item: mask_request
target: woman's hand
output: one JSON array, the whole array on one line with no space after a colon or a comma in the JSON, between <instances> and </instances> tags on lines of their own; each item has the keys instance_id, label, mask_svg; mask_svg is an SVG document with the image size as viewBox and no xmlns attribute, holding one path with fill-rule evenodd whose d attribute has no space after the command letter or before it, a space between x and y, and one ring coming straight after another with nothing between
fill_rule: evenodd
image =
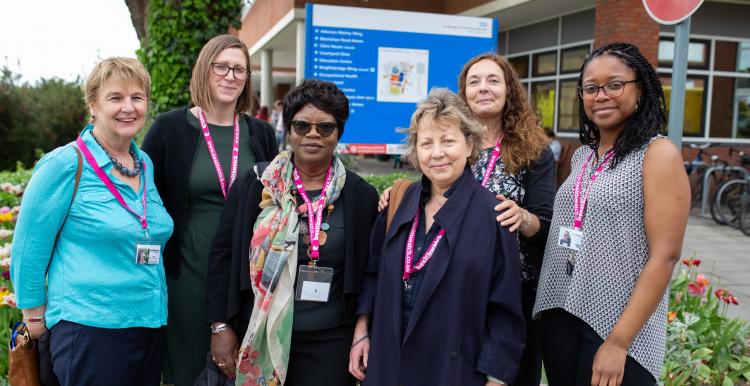
<instances>
[{"instance_id":1,"label":"woman's hand","mask_svg":"<svg viewBox=\"0 0 750 386\"><path fill-rule=\"evenodd\" d=\"M387 188L386 188L380 197L378 204L378 212L382 212L384 210L388 207L388 203L391 190L392 190L392 186Z\"/></svg>"},{"instance_id":2,"label":"woman's hand","mask_svg":"<svg viewBox=\"0 0 750 386\"><path fill-rule=\"evenodd\" d=\"M365 315L360 315L356 323L350 352L349 372L360 381L364 381L365 377L365 371L367 367L370 345L370 341L368 333L368 317Z\"/></svg>"},{"instance_id":3,"label":"woman's hand","mask_svg":"<svg viewBox=\"0 0 750 386\"><path fill-rule=\"evenodd\" d=\"M26 326L32 339L39 340L46 332L47 334L48 330L45 323L26 323Z\"/></svg>"},{"instance_id":4,"label":"woman's hand","mask_svg":"<svg viewBox=\"0 0 750 386\"><path fill-rule=\"evenodd\" d=\"M605 341L599 348L595 354L592 368L593 372L591 382L591 386L616 386L621 384L623 377L625 364L626 360L627 350L610 341Z\"/></svg>"},{"instance_id":5,"label":"woman's hand","mask_svg":"<svg viewBox=\"0 0 750 386\"><path fill-rule=\"evenodd\" d=\"M212 358L220 370L229 378L235 378L236 362L239 350L237 336L231 327L228 328L218 333L211 335L211 344L210 346Z\"/></svg>"},{"instance_id":6,"label":"woman's hand","mask_svg":"<svg viewBox=\"0 0 750 386\"><path fill-rule=\"evenodd\" d=\"M522 208L514 201L505 197L504 195L495 195L499 202L501 203L494 207L495 211L502 212L501 214L497 216L497 221L502 225L500 226L508 227L511 232L516 231L522 224L526 215L526 211Z\"/></svg>"},{"instance_id":7,"label":"woman's hand","mask_svg":"<svg viewBox=\"0 0 750 386\"><path fill-rule=\"evenodd\" d=\"M48 330L45 321L46 305L42 305L37 307L22 310L23 320L32 339L40 339ZM34 322L29 322L29 320L34 320Z\"/></svg>"}]
</instances>

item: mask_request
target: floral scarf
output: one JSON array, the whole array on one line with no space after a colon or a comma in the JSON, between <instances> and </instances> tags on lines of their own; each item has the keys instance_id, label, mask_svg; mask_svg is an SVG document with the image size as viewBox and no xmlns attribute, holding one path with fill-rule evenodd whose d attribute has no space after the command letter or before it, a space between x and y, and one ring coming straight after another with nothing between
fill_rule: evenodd
<instances>
[{"instance_id":1,"label":"floral scarf","mask_svg":"<svg viewBox=\"0 0 750 386\"><path fill-rule=\"evenodd\" d=\"M240 349L236 382L237 386L281 386L286 379L292 332L294 296L294 282L296 278L299 234L297 204L293 193L294 185L292 174L294 168L291 151L283 151L268 166L260 179L264 187L260 204L261 213L255 223L249 258L251 284L254 295L254 305L250 321ZM346 171L341 161L334 156L332 182L324 193L327 203L334 202L340 194L345 182ZM311 198L311 202L317 202L316 198Z\"/></svg>"}]
</instances>

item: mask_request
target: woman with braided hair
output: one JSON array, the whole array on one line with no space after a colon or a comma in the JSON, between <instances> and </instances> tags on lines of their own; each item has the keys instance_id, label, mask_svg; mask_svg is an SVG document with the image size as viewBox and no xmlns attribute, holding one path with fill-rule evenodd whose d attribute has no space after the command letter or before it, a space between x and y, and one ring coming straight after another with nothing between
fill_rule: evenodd
<instances>
[{"instance_id":1,"label":"woman with braided hair","mask_svg":"<svg viewBox=\"0 0 750 386\"><path fill-rule=\"evenodd\" d=\"M660 134L666 125L665 100L661 84L653 68L633 44L613 43L593 51L584 62L578 82L580 109L580 139L584 145L572 157L572 173L558 191L540 277L534 317L541 320L543 360L550 385L655 385L664 359L667 318L668 286L674 266L679 257L689 209L689 187L679 150ZM571 240L562 242L566 234Z\"/></svg>"}]
</instances>

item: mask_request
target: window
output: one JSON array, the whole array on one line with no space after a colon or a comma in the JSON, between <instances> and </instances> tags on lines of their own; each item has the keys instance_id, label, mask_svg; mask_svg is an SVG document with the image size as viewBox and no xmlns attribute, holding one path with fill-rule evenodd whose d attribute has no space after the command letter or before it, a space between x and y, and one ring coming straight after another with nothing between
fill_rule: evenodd
<instances>
[{"instance_id":1,"label":"window","mask_svg":"<svg viewBox=\"0 0 750 386\"><path fill-rule=\"evenodd\" d=\"M578 73L589 52L589 45L577 47L566 49L561 51L561 56L560 73Z\"/></svg>"},{"instance_id":2,"label":"window","mask_svg":"<svg viewBox=\"0 0 750 386\"><path fill-rule=\"evenodd\" d=\"M532 73L534 76L556 75L557 59L557 55L556 51L549 52L532 55L533 69Z\"/></svg>"},{"instance_id":3,"label":"window","mask_svg":"<svg viewBox=\"0 0 750 386\"><path fill-rule=\"evenodd\" d=\"M688 47L688 68L695 69L708 69L709 57L709 50L710 42L705 40L690 40ZM662 38L659 43L658 52L658 58L659 66L664 67L671 67L674 56L675 45L673 38Z\"/></svg>"},{"instance_id":4,"label":"window","mask_svg":"<svg viewBox=\"0 0 750 386\"><path fill-rule=\"evenodd\" d=\"M537 115L541 121L543 128L548 129L552 129L554 126L554 114L555 92L555 84L554 80L549 82L544 82L532 83L531 87L532 99L532 105Z\"/></svg>"},{"instance_id":5,"label":"window","mask_svg":"<svg viewBox=\"0 0 750 386\"><path fill-rule=\"evenodd\" d=\"M722 138L750 138L750 79L719 76L715 76L713 80L712 103L710 121L710 136Z\"/></svg>"},{"instance_id":6,"label":"window","mask_svg":"<svg viewBox=\"0 0 750 386\"><path fill-rule=\"evenodd\" d=\"M511 65L515 70L521 79L529 77L529 56L527 55L516 57L507 59Z\"/></svg>"},{"instance_id":7,"label":"window","mask_svg":"<svg viewBox=\"0 0 750 386\"><path fill-rule=\"evenodd\" d=\"M579 103L577 87L577 79L570 79L566 80L561 80L559 84L560 88L558 106L559 106L558 117L558 131L565 132L577 132L579 127Z\"/></svg>"},{"instance_id":8,"label":"window","mask_svg":"<svg viewBox=\"0 0 750 386\"><path fill-rule=\"evenodd\" d=\"M746 72L744 73L750 72L750 42L743 42L738 44L739 48L739 53L737 59L737 67L736 71L739 72Z\"/></svg>"},{"instance_id":9,"label":"window","mask_svg":"<svg viewBox=\"0 0 750 386\"><path fill-rule=\"evenodd\" d=\"M692 137L699 136L704 136L703 126L706 94L706 78L698 76L688 76L685 91L685 104L683 120L683 135ZM669 114L671 86L671 76L664 74L660 78L666 99L666 104L667 114Z\"/></svg>"}]
</instances>

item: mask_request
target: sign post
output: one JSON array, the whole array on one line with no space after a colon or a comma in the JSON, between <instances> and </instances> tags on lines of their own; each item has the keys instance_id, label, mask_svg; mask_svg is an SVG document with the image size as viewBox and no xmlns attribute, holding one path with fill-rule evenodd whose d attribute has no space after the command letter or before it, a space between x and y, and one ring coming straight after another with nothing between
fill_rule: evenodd
<instances>
[{"instance_id":1,"label":"sign post","mask_svg":"<svg viewBox=\"0 0 750 386\"><path fill-rule=\"evenodd\" d=\"M675 25L675 40L673 58L673 65L670 100L668 130L669 137L676 146L681 147L683 131L687 64L689 47L690 17L702 4L703 0L643 0L644 6L651 18L661 25Z\"/></svg>"}]
</instances>

